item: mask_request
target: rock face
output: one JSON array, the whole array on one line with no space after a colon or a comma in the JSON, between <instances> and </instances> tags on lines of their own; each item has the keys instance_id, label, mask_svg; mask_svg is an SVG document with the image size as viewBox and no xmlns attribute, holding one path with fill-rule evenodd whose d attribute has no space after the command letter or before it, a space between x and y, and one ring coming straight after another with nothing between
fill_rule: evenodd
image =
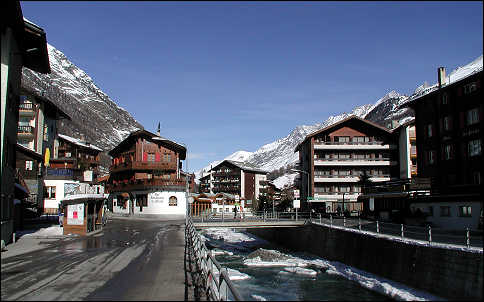
<instances>
[{"instance_id":1,"label":"rock face","mask_svg":"<svg viewBox=\"0 0 484 302\"><path fill-rule=\"evenodd\" d=\"M82 133L87 141L107 151L111 150L131 132L143 128L127 111L120 107L101 90L86 73L75 65L60 51L48 44L49 59L52 72L46 75L38 73L26 68L23 69L22 87L45 96L70 116L72 121L62 120L59 124L59 133L80 139Z\"/></svg>"}]
</instances>

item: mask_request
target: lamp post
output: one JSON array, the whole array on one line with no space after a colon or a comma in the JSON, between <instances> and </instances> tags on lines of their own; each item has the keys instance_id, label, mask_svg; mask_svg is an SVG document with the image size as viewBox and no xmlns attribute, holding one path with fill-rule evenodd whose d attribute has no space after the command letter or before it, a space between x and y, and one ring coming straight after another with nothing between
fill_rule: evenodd
<instances>
[{"instance_id":1,"label":"lamp post","mask_svg":"<svg viewBox=\"0 0 484 302\"><path fill-rule=\"evenodd\" d=\"M310 206L309 201L309 199L308 199L310 195L310 174L308 172L301 170L295 169L291 169L291 171L296 172L303 173L307 175L308 182L307 183L308 188L307 192L307 196L306 200Z\"/></svg>"},{"instance_id":2,"label":"lamp post","mask_svg":"<svg viewBox=\"0 0 484 302\"><path fill-rule=\"evenodd\" d=\"M344 217L345 207L344 209L345 194L347 192L343 192L343 196L342 207L342 213Z\"/></svg>"}]
</instances>

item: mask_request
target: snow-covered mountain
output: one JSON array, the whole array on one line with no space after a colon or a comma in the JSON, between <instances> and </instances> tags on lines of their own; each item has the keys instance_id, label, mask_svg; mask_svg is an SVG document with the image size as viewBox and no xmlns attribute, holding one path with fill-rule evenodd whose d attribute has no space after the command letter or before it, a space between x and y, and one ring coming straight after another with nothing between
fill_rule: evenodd
<instances>
[{"instance_id":1,"label":"snow-covered mountain","mask_svg":"<svg viewBox=\"0 0 484 302\"><path fill-rule=\"evenodd\" d=\"M72 121L62 120L59 124L59 132L79 139L82 133L88 141L94 143L105 150L110 150L125 138L130 132L144 128L126 110L120 107L106 94L102 91L86 73L75 65L60 51L48 43L48 50L51 69L51 74L41 74L23 67L22 88L37 92L46 97L59 107L71 117Z\"/></svg>"}]
</instances>

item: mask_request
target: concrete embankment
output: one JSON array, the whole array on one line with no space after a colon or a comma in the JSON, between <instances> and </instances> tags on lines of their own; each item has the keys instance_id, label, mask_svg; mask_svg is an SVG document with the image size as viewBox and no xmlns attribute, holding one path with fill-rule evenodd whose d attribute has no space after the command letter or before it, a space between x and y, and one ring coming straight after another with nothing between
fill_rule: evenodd
<instances>
[{"instance_id":1,"label":"concrete embankment","mask_svg":"<svg viewBox=\"0 0 484 302\"><path fill-rule=\"evenodd\" d=\"M483 252L478 252L410 244L367 235L360 233L311 224L302 227L247 229L247 231L261 238L281 245L295 251L304 251L332 261L337 261L394 281L400 282L409 286L449 299L482 300L483 296Z\"/></svg>"}]
</instances>

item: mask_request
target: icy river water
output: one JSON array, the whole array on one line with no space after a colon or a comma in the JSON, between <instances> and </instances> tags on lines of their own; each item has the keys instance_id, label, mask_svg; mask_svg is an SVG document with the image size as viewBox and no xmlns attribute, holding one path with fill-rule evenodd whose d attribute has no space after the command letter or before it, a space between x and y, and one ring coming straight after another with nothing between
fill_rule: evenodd
<instances>
[{"instance_id":1,"label":"icy river water","mask_svg":"<svg viewBox=\"0 0 484 302\"><path fill-rule=\"evenodd\" d=\"M416 290L399 283L376 276L338 262L330 261L309 254L292 252L257 237L242 230L222 228L209 228L201 232L208 248L212 250L220 264L228 269L229 276L244 300L268 301L281 300L297 301L306 300L325 300L329 301L346 300L358 301L379 300L406 300L411 301L440 300L442 299L428 293Z\"/></svg>"}]
</instances>

